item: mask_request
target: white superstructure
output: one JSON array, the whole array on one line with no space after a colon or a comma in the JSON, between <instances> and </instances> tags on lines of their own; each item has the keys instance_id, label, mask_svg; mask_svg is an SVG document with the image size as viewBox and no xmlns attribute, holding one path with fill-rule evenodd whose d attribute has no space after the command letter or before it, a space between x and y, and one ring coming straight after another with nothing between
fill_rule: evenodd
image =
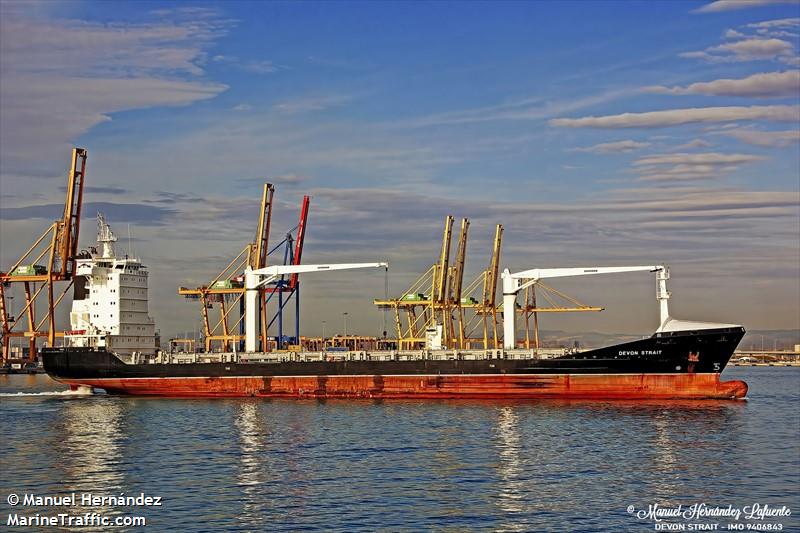
<instances>
[{"instance_id":1,"label":"white superstructure","mask_svg":"<svg viewBox=\"0 0 800 533\"><path fill-rule=\"evenodd\" d=\"M113 243L117 240L102 214L98 214L98 246L77 257L74 281L74 295L70 319L72 331L67 332L66 338L71 346L88 346L103 347L120 355L142 354L147 356L156 352L154 320L148 315L148 270L139 259L126 256L119 258L115 255Z\"/></svg>"}]
</instances>

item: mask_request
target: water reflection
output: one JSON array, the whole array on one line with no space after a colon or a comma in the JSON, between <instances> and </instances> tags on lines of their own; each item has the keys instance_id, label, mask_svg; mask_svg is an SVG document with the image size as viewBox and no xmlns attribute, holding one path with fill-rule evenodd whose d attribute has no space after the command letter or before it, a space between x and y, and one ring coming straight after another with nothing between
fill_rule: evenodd
<instances>
[{"instance_id":1,"label":"water reflection","mask_svg":"<svg viewBox=\"0 0 800 533\"><path fill-rule=\"evenodd\" d=\"M730 428L740 426L747 406L744 402L594 402L572 401L501 402L496 403L492 430L496 462L493 474L496 484L494 504L501 531L529 530L547 526L547 517L574 513L576 495L580 495L581 504L594 508L606 508L609 500L597 486L615 487L615 496L630 504L639 503L643 493L651 500L665 502L678 501L686 497L686 480L703 472L725 472L728 468L720 451L736 445L738 437L730 434ZM581 527L592 528L601 526L597 514L574 518L582 520Z\"/></svg>"},{"instance_id":2,"label":"water reflection","mask_svg":"<svg viewBox=\"0 0 800 533\"><path fill-rule=\"evenodd\" d=\"M497 505L505 514L501 530L510 531L523 531L527 529L526 525L519 520L515 519L515 515L525 510L525 482L522 462L520 457L521 447L521 439L519 429L519 417L514 407L507 406L499 408L497 422L495 447L497 448L499 463L498 469L499 479L499 491Z\"/></svg>"},{"instance_id":3,"label":"water reflection","mask_svg":"<svg viewBox=\"0 0 800 533\"><path fill-rule=\"evenodd\" d=\"M679 487L676 483L678 463L676 445L670 434L670 418L667 411L662 410L655 413L652 419L655 432L653 452L654 452L655 470L659 476L659 481L656 485L658 501L671 502L678 492Z\"/></svg>"},{"instance_id":4,"label":"water reflection","mask_svg":"<svg viewBox=\"0 0 800 533\"><path fill-rule=\"evenodd\" d=\"M238 484L242 491L242 509L240 520L246 528L254 530L263 530L266 526L264 510L271 500L264 493L264 485L269 481L268 476L269 470L265 460L269 451L265 443L266 433L262 427L259 417L258 403L251 401L243 401L238 408L235 424L238 433L240 450L237 476Z\"/></svg>"},{"instance_id":5,"label":"water reflection","mask_svg":"<svg viewBox=\"0 0 800 533\"><path fill-rule=\"evenodd\" d=\"M74 491L103 490L107 495L123 487L124 475L120 467L125 438L122 422L122 409L119 403L102 399L86 399L85 401L77 400L66 402L62 410L63 418L63 436L62 445L65 450L64 454L65 486Z\"/></svg>"},{"instance_id":6,"label":"water reflection","mask_svg":"<svg viewBox=\"0 0 800 533\"><path fill-rule=\"evenodd\" d=\"M61 450L59 454L63 461L64 479L64 492L89 493L99 496L118 495L126 490L123 460L126 437L121 403L104 398L87 398L65 401L62 410L63 416ZM106 515L120 514L119 508L105 505L97 506L85 505L80 508L86 512L94 512Z\"/></svg>"}]
</instances>

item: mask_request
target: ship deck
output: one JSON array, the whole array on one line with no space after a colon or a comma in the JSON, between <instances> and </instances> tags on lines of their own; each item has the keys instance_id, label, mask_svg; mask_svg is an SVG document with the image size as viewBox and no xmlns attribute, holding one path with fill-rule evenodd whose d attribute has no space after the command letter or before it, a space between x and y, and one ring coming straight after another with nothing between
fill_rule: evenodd
<instances>
[{"instance_id":1,"label":"ship deck","mask_svg":"<svg viewBox=\"0 0 800 533\"><path fill-rule=\"evenodd\" d=\"M148 358L119 358L128 363L151 363L155 364L172 363L184 364L207 363L259 363L313 362L374 361L417 361L478 360L501 359L524 360L552 359L582 352L578 350L558 349L517 349L511 350L491 349L489 350L389 350L377 351L373 350L351 351L307 351L301 352L279 351L254 353L234 352L188 353L164 353Z\"/></svg>"}]
</instances>

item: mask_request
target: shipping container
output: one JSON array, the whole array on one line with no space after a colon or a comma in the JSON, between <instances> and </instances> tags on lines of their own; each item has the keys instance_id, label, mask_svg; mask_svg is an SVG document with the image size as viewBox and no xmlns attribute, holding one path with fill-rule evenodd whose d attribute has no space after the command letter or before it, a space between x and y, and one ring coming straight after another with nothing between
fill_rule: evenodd
<instances>
[{"instance_id":1,"label":"shipping container","mask_svg":"<svg viewBox=\"0 0 800 533\"><path fill-rule=\"evenodd\" d=\"M47 268L42 265L21 265L12 272L11 276L22 276L39 275L43 275L47 273Z\"/></svg>"}]
</instances>

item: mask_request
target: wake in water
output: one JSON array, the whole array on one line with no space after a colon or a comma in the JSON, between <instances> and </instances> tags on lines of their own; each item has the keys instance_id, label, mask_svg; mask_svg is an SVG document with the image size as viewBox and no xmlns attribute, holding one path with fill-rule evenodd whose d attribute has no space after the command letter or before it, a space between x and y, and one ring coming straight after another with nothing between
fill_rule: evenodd
<instances>
[{"instance_id":1,"label":"wake in water","mask_svg":"<svg viewBox=\"0 0 800 533\"><path fill-rule=\"evenodd\" d=\"M45 396L68 397L92 396L94 394L92 389L89 387L80 387L76 390L51 391L35 392L24 392L0 393L0 397L30 397Z\"/></svg>"}]
</instances>

